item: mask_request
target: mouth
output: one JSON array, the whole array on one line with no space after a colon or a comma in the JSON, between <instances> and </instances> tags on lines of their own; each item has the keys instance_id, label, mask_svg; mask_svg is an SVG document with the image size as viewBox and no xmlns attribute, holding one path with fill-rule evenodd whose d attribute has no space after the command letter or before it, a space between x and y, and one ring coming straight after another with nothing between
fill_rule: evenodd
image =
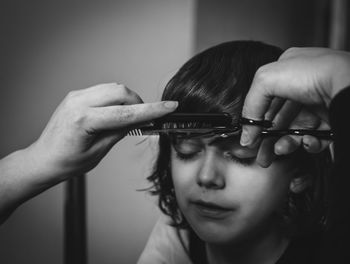
<instances>
[{"instance_id":1,"label":"mouth","mask_svg":"<svg viewBox=\"0 0 350 264\"><path fill-rule=\"evenodd\" d=\"M196 211L200 216L213 219L221 219L226 217L231 214L234 210L235 209L224 207L218 204L210 202L205 202L201 200L200 200L192 202Z\"/></svg>"}]
</instances>

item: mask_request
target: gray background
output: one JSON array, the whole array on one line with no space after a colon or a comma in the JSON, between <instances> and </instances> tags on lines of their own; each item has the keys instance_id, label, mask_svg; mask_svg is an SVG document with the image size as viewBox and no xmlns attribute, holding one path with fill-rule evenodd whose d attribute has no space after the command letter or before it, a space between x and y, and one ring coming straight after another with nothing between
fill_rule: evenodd
<instances>
[{"instance_id":1,"label":"gray background","mask_svg":"<svg viewBox=\"0 0 350 264\"><path fill-rule=\"evenodd\" d=\"M7 0L0 3L1 56L0 69L0 118L1 122L0 139L0 158L13 151L27 146L37 138L56 107L70 90L81 89L98 83L117 81L136 91L147 102L158 101L165 84L178 68L195 53L215 44L229 40L247 39L260 40L286 48L292 46L322 45L325 35L323 28L325 19L319 12L325 1L284 0L247 0L243 1L205 0L193 1L187 0L43 1ZM154 197L135 190L149 187L145 179L149 173L156 149L155 139L137 145L140 139L129 137L120 142L98 166L88 174L88 263L135 263L159 214ZM0 229L0 264L35 263L63 264L63 183L23 204Z\"/></svg>"}]
</instances>

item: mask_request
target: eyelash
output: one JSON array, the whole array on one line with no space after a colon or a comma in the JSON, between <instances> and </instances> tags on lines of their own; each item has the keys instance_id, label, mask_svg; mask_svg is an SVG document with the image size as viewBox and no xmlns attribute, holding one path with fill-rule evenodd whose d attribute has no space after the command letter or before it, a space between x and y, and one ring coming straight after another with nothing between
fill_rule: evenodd
<instances>
[{"instance_id":1,"label":"eyelash","mask_svg":"<svg viewBox=\"0 0 350 264\"><path fill-rule=\"evenodd\" d=\"M255 161L255 157L247 158L240 158L236 157L233 155L229 155L229 157L226 156L225 158L242 165L247 166L253 164ZM196 152L188 154L180 153L182 152L175 151L176 155L176 157L180 160L185 161L189 161L197 156L200 152Z\"/></svg>"},{"instance_id":2,"label":"eyelash","mask_svg":"<svg viewBox=\"0 0 350 264\"><path fill-rule=\"evenodd\" d=\"M175 151L176 155L176 157L180 160L185 161L189 161L195 157L195 156L199 154L199 152L196 152L188 154L181 153L177 151Z\"/></svg>"},{"instance_id":3,"label":"eyelash","mask_svg":"<svg viewBox=\"0 0 350 264\"><path fill-rule=\"evenodd\" d=\"M239 158L231 154L227 155L225 155L225 158L230 160L234 162L236 162L244 166L248 166L253 164L255 161L255 157L245 158Z\"/></svg>"}]
</instances>

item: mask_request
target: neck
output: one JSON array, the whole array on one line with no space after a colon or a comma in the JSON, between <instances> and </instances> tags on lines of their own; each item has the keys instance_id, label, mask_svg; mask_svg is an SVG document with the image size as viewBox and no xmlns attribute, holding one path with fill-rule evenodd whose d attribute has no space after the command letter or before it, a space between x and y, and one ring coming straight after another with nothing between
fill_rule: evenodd
<instances>
[{"instance_id":1,"label":"neck","mask_svg":"<svg viewBox=\"0 0 350 264\"><path fill-rule=\"evenodd\" d=\"M207 243L206 248L208 263L213 264L226 264L230 263L241 264L272 264L276 263L287 247L289 241L285 238L281 236L277 229L272 232L267 232L258 236L255 236L242 242L237 243L233 243L229 245L220 245Z\"/></svg>"}]
</instances>

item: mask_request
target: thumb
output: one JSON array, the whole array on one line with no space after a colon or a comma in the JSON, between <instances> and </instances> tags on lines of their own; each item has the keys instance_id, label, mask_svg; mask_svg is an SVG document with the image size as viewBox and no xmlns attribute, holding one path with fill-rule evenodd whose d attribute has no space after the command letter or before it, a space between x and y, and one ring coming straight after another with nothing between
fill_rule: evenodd
<instances>
[{"instance_id":1,"label":"thumb","mask_svg":"<svg viewBox=\"0 0 350 264\"><path fill-rule=\"evenodd\" d=\"M262 79L261 75L258 70L254 79L251 87L245 99L242 111L242 117L255 120L263 120L266 113L270 105L273 98L272 94L267 85L264 85ZM242 129L242 133L240 143L243 146L249 146L254 145L262 129L260 126L247 125L243 125Z\"/></svg>"}]
</instances>

